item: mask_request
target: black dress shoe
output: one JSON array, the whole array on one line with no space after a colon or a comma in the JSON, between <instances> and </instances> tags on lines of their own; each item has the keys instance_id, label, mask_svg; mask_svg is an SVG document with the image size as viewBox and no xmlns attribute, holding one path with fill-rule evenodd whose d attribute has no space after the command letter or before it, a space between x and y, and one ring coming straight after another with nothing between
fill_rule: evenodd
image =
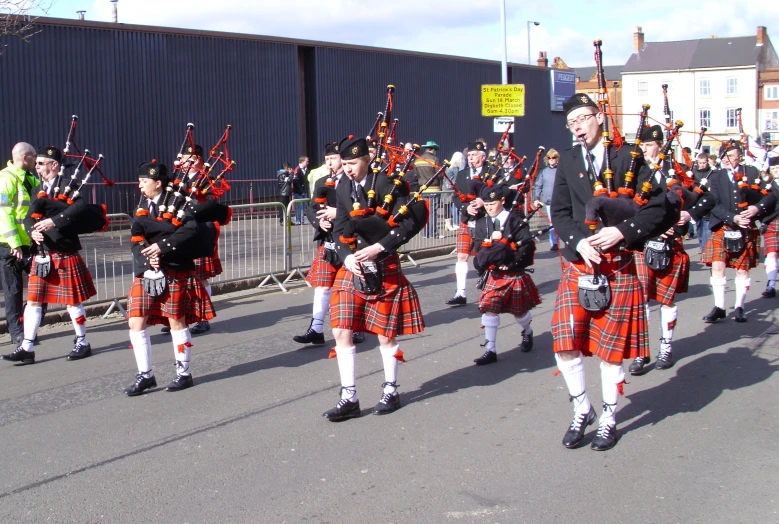
<instances>
[{"instance_id":1,"label":"black dress shoe","mask_svg":"<svg viewBox=\"0 0 779 524\"><path fill-rule=\"evenodd\" d=\"M522 341L520 345L520 352L530 352L533 348L533 332L527 333L524 330L522 333Z\"/></svg>"},{"instance_id":2,"label":"black dress shoe","mask_svg":"<svg viewBox=\"0 0 779 524\"><path fill-rule=\"evenodd\" d=\"M467 302L466 297L457 295L456 296L446 302L447 305L454 306L466 305Z\"/></svg>"},{"instance_id":3,"label":"black dress shoe","mask_svg":"<svg viewBox=\"0 0 779 524\"><path fill-rule=\"evenodd\" d=\"M738 307L736 308L735 309L734 316L734 320L737 322L742 323L747 322L747 320L744 314L743 308L742 307Z\"/></svg>"},{"instance_id":4,"label":"black dress shoe","mask_svg":"<svg viewBox=\"0 0 779 524\"><path fill-rule=\"evenodd\" d=\"M208 321L202 321L194 324L190 330L190 334L202 334L211 330L210 325Z\"/></svg>"},{"instance_id":5,"label":"black dress shoe","mask_svg":"<svg viewBox=\"0 0 779 524\"><path fill-rule=\"evenodd\" d=\"M718 320L726 318L726 311L723 309L715 306L710 313L703 317L704 322L709 323L713 323Z\"/></svg>"},{"instance_id":6,"label":"black dress shoe","mask_svg":"<svg viewBox=\"0 0 779 524\"><path fill-rule=\"evenodd\" d=\"M192 375L179 375L166 387L166 391L173 392L180 391L194 386L194 381Z\"/></svg>"},{"instance_id":7,"label":"black dress shoe","mask_svg":"<svg viewBox=\"0 0 779 524\"><path fill-rule=\"evenodd\" d=\"M616 426L607 424L601 423L591 445L591 449L598 451L605 451L613 448L617 442L617 433Z\"/></svg>"},{"instance_id":8,"label":"black dress shoe","mask_svg":"<svg viewBox=\"0 0 779 524\"><path fill-rule=\"evenodd\" d=\"M16 350L9 354L0 356L0 359L17 363L22 365L35 364L35 351L27 351L23 349L20 345Z\"/></svg>"},{"instance_id":9,"label":"black dress shoe","mask_svg":"<svg viewBox=\"0 0 779 524\"><path fill-rule=\"evenodd\" d=\"M767 298L775 298L776 296L776 292L775 288L770 287L772 288L768 288L762 293L762 297Z\"/></svg>"},{"instance_id":10,"label":"black dress shoe","mask_svg":"<svg viewBox=\"0 0 779 524\"><path fill-rule=\"evenodd\" d=\"M323 333L318 333L312 329L311 325L308 330L302 335L297 335L293 337L293 341L297 343L304 344L309 344L313 346L320 346L325 344L325 338Z\"/></svg>"},{"instance_id":11,"label":"black dress shoe","mask_svg":"<svg viewBox=\"0 0 779 524\"><path fill-rule=\"evenodd\" d=\"M629 370L630 374L635 376L644 374L646 372L645 367L650 361L650 357L636 357L631 365L630 364Z\"/></svg>"},{"instance_id":12,"label":"black dress shoe","mask_svg":"<svg viewBox=\"0 0 779 524\"><path fill-rule=\"evenodd\" d=\"M656 363L655 368L661 370L666 369L670 369L674 364L673 356L672 355L672 351L669 346L666 350L661 349Z\"/></svg>"},{"instance_id":13,"label":"black dress shoe","mask_svg":"<svg viewBox=\"0 0 779 524\"><path fill-rule=\"evenodd\" d=\"M374 409L374 413L378 415L383 415L391 413L395 411L401 407L400 399L397 390L392 393L384 393ZM390 383L383 383L382 386L383 388Z\"/></svg>"},{"instance_id":14,"label":"black dress shoe","mask_svg":"<svg viewBox=\"0 0 779 524\"><path fill-rule=\"evenodd\" d=\"M495 351L486 350L482 356L473 361L478 365L484 365L497 362L497 355Z\"/></svg>"},{"instance_id":15,"label":"black dress shoe","mask_svg":"<svg viewBox=\"0 0 779 524\"><path fill-rule=\"evenodd\" d=\"M562 441L563 445L567 448L572 449L578 446L584 436L586 428L594 422L597 416L593 407L592 406L589 412L585 414L576 414Z\"/></svg>"},{"instance_id":16,"label":"black dress shoe","mask_svg":"<svg viewBox=\"0 0 779 524\"><path fill-rule=\"evenodd\" d=\"M353 402L347 399L341 399L334 408L324 412L322 416L333 422L338 422L349 419L359 417L361 413L360 408L359 400Z\"/></svg>"},{"instance_id":17,"label":"black dress shoe","mask_svg":"<svg viewBox=\"0 0 779 524\"><path fill-rule=\"evenodd\" d=\"M80 342L78 336L74 340L75 345L73 349L67 357L67 360L71 361L83 359L92 356L91 345Z\"/></svg>"},{"instance_id":18,"label":"black dress shoe","mask_svg":"<svg viewBox=\"0 0 779 524\"><path fill-rule=\"evenodd\" d=\"M140 373L136 376L136 380L134 384L124 390L124 393L128 396L136 396L142 394L145 390L153 388L157 386L156 378L153 375L147 378L143 376L144 375Z\"/></svg>"},{"instance_id":19,"label":"black dress shoe","mask_svg":"<svg viewBox=\"0 0 779 524\"><path fill-rule=\"evenodd\" d=\"M364 343L365 339L365 334L361 332L353 332L352 336L352 340L354 344Z\"/></svg>"}]
</instances>

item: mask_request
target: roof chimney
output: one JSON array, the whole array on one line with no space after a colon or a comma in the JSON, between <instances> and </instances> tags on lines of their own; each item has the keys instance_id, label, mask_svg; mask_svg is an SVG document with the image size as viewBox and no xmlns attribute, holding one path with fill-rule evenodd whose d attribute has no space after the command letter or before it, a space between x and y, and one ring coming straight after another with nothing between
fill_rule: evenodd
<instances>
[{"instance_id":1,"label":"roof chimney","mask_svg":"<svg viewBox=\"0 0 779 524\"><path fill-rule=\"evenodd\" d=\"M80 10L78 11L77 12L79 21L80 20L85 20L85 15L86 11L84 10Z\"/></svg>"},{"instance_id":2,"label":"roof chimney","mask_svg":"<svg viewBox=\"0 0 779 524\"><path fill-rule=\"evenodd\" d=\"M762 46L767 40L767 30L765 26L758 26L757 29L757 35L756 46Z\"/></svg>"},{"instance_id":3,"label":"roof chimney","mask_svg":"<svg viewBox=\"0 0 779 524\"><path fill-rule=\"evenodd\" d=\"M114 23L118 23L118 10L117 6L118 0L110 0L112 4L112 22Z\"/></svg>"},{"instance_id":4,"label":"roof chimney","mask_svg":"<svg viewBox=\"0 0 779 524\"><path fill-rule=\"evenodd\" d=\"M636 32L633 33L634 39L634 52L637 53L643 48L644 44L644 34L641 26L636 26Z\"/></svg>"},{"instance_id":5,"label":"roof chimney","mask_svg":"<svg viewBox=\"0 0 779 524\"><path fill-rule=\"evenodd\" d=\"M548 67L548 61L547 54L545 51L541 51L537 60L537 63L538 67L544 67L544 68Z\"/></svg>"}]
</instances>

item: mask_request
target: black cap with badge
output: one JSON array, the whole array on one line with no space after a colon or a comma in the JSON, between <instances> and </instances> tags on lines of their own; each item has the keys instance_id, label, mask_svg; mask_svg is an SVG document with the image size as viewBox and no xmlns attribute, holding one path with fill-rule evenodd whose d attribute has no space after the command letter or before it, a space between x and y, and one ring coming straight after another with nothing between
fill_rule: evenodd
<instances>
[{"instance_id":1,"label":"black cap with badge","mask_svg":"<svg viewBox=\"0 0 779 524\"><path fill-rule=\"evenodd\" d=\"M369 155L368 144L365 138L354 138L351 134L350 136L341 140L338 145L339 154L343 160L347 160Z\"/></svg>"},{"instance_id":2,"label":"black cap with badge","mask_svg":"<svg viewBox=\"0 0 779 524\"><path fill-rule=\"evenodd\" d=\"M563 102L563 110L566 116L572 111L581 107L591 107L597 110L599 110L598 106L588 95L584 94L575 94Z\"/></svg>"},{"instance_id":3,"label":"black cap with badge","mask_svg":"<svg viewBox=\"0 0 779 524\"><path fill-rule=\"evenodd\" d=\"M154 180L159 180L166 184L169 178L167 165L159 163L155 160L150 161L152 162L145 162L139 165L137 173L139 179L146 178Z\"/></svg>"},{"instance_id":4,"label":"black cap with badge","mask_svg":"<svg viewBox=\"0 0 779 524\"><path fill-rule=\"evenodd\" d=\"M54 146L49 146L45 147L42 147L37 150L37 158L46 158L57 162L61 164L63 156L61 150Z\"/></svg>"}]
</instances>

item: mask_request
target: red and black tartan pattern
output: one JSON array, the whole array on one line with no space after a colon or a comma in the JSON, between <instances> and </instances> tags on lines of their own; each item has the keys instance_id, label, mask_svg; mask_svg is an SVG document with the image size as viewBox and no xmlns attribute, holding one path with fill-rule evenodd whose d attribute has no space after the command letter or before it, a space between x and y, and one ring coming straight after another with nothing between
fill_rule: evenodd
<instances>
[{"instance_id":1,"label":"red and black tartan pattern","mask_svg":"<svg viewBox=\"0 0 779 524\"><path fill-rule=\"evenodd\" d=\"M659 271L653 270L646 265L643 252L635 254L635 260L637 273L643 289L645 301L655 300L661 304L670 306L675 302L675 294L686 293L688 289L690 270L690 259L684 248L682 238L676 238L672 246L673 253L671 262L665 270Z\"/></svg>"},{"instance_id":2,"label":"red and black tartan pattern","mask_svg":"<svg viewBox=\"0 0 779 524\"><path fill-rule=\"evenodd\" d=\"M728 227L724 226L721 228L712 232L701 255L701 262L710 267L714 261L725 261L726 267L739 270L747 270L757 267L760 250L760 237L758 229L751 229L747 231L745 241L745 247L740 255L732 255L726 251L724 240L724 232Z\"/></svg>"},{"instance_id":3,"label":"red and black tartan pattern","mask_svg":"<svg viewBox=\"0 0 779 524\"><path fill-rule=\"evenodd\" d=\"M28 295L27 300L31 302L64 304L74 306L86 301L97 293L90 274L82 258L79 253L69 254L62 254L54 252L48 252L51 259L51 270L47 278L41 278L36 275L36 265L34 256L28 284Z\"/></svg>"},{"instance_id":4,"label":"red and black tartan pattern","mask_svg":"<svg viewBox=\"0 0 779 524\"><path fill-rule=\"evenodd\" d=\"M779 253L779 219L775 219L769 224L765 233L763 236L764 255L771 253Z\"/></svg>"},{"instance_id":5,"label":"red and black tartan pattern","mask_svg":"<svg viewBox=\"0 0 779 524\"><path fill-rule=\"evenodd\" d=\"M346 329L359 332L368 332L391 338L401 335L412 334L423 331L425 325L417 293L411 284L401 272L398 254L393 254L386 259L377 263L382 276L383 290L379 295L367 296L355 290L352 282L353 274L342 266L338 271L333 290L330 313L332 328Z\"/></svg>"},{"instance_id":6,"label":"red and black tartan pattern","mask_svg":"<svg viewBox=\"0 0 779 524\"><path fill-rule=\"evenodd\" d=\"M194 271L179 271L165 270L167 281L167 285L165 291L157 297L151 297L144 292L141 276L135 278L128 296L127 311L127 317L148 317L147 325L168 324L167 318L178 319L184 317L187 324L191 324L212 319L216 316L212 303L201 281L195 277Z\"/></svg>"},{"instance_id":7,"label":"red and black tartan pattern","mask_svg":"<svg viewBox=\"0 0 779 524\"><path fill-rule=\"evenodd\" d=\"M456 245L456 252L459 254L467 254L470 256L476 256L477 253L475 243L472 238L472 229L469 230L468 226L465 224L461 224L457 234Z\"/></svg>"},{"instance_id":8,"label":"red and black tartan pattern","mask_svg":"<svg viewBox=\"0 0 779 524\"><path fill-rule=\"evenodd\" d=\"M326 287L331 288L335 281L338 269L324 260L324 245L320 245L305 279L311 287Z\"/></svg>"},{"instance_id":9,"label":"red and black tartan pattern","mask_svg":"<svg viewBox=\"0 0 779 524\"><path fill-rule=\"evenodd\" d=\"M626 251L615 253L603 253L600 267L601 273L608 276L612 297L610 306L605 311L591 312L586 310L578 303L578 276L592 272L583 262L567 263L558 288L552 324L553 352L579 351L586 356L594 355L607 362L621 364L623 360L649 356L648 325L641 288L632 254Z\"/></svg>"},{"instance_id":10,"label":"red and black tartan pattern","mask_svg":"<svg viewBox=\"0 0 779 524\"><path fill-rule=\"evenodd\" d=\"M198 258L193 260L195 267L195 275L199 280L204 281L215 277L221 274L223 270L217 251L213 257L206 257Z\"/></svg>"},{"instance_id":11,"label":"red and black tartan pattern","mask_svg":"<svg viewBox=\"0 0 779 524\"><path fill-rule=\"evenodd\" d=\"M515 316L523 316L533 308L541 303L540 295L530 275L526 273L513 273L492 271L489 276L480 296L478 304L480 312L485 313L489 312L497 314L504 313L509 313Z\"/></svg>"}]
</instances>

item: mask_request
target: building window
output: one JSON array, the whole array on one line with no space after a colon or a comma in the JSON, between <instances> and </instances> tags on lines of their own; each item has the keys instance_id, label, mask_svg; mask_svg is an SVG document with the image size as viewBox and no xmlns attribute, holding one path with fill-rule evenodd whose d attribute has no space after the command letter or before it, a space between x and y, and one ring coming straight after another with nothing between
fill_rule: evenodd
<instances>
[{"instance_id":1,"label":"building window","mask_svg":"<svg viewBox=\"0 0 779 524\"><path fill-rule=\"evenodd\" d=\"M700 86L699 93L700 91L700 96L709 96L711 95L711 91L710 80L708 79L701 79L700 82Z\"/></svg>"},{"instance_id":2,"label":"building window","mask_svg":"<svg viewBox=\"0 0 779 524\"><path fill-rule=\"evenodd\" d=\"M737 94L737 78L727 78L726 90L726 94L730 95L734 95Z\"/></svg>"},{"instance_id":3,"label":"building window","mask_svg":"<svg viewBox=\"0 0 779 524\"><path fill-rule=\"evenodd\" d=\"M637 82L638 90L638 95L640 96L644 96L648 95L648 82L646 81L639 81Z\"/></svg>"},{"instance_id":4,"label":"building window","mask_svg":"<svg viewBox=\"0 0 779 524\"><path fill-rule=\"evenodd\" d=\"M737 124L736 109L734 108L726 109L726 128L736 128Z\"/></svg>"},{"instance_id":5,"label":"building window","mask_svg":"<svg viewBox=\"0 0 779 524\"><path fill-rule=\"evenodd\" d=\"M709 129L711 128L711 111L708 109L701 109L699 115L700 124L699 127L705 127Z\"/></svg>"},{"instance_id":6,"label":"building window","mask_svg":"<svg viewBox=\"0 0 779 524\"><path fill-rule=\"evenodd\" d=\"M765 111L764 113L765 121L764 130L771 131L775 131L779 130L779 111Z\"/></svg>"},{"instance_id":7,"label":"building window","mask_svg":"<svg viewBox=\"0 0 779 524\"><path fill-rule=\"evenodd\" d=\"M779 85L775 85L771 86L764 86L764 100L779 100Z\"/></svg>"}]
</instances>

